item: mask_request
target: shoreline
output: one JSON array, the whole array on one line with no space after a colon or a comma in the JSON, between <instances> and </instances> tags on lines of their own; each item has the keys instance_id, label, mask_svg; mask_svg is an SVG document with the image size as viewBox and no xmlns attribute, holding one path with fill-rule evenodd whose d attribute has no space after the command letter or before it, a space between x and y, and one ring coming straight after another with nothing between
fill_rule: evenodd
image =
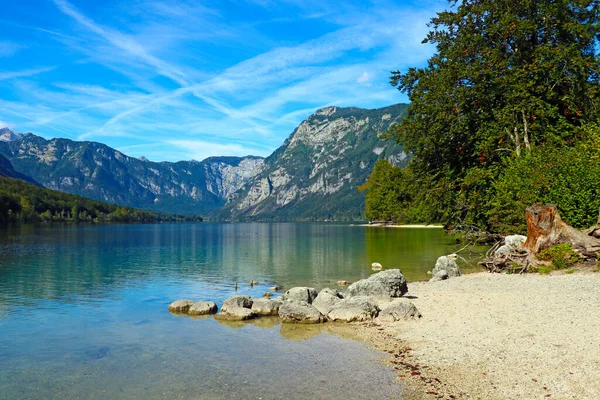
<instances>
[{"instance_id":1,"label":"shoreline","mask_svg":"<svg viewBox=\"0 0 600 400\"><path fill-rule=\"evenodd\" d=\"M571 399L600 399L600 273L580 272L575 274L527 275L508 275L483 272L470 274L435 283L410 282L408 297L424 315L421 319L386 323L377 321L355 324L357 338L372 347L390 354L386 363L395 370L412 398L433 399L543 399L548 398Z\"/></svg>"},{"instance_id":2,"label":"shoreline","mask_svg":"<svg viewBox=\"0 0 600 400\"><path fill-rule=\"evenodd\" d=\"M359 224L354 226L367 227L378 227L401 228L424 229L443 229L444 225L438 225L432 224L428 225L420 224L400 224L378 223L373 223L371 224Z\"/></svg>"}]
</instances>

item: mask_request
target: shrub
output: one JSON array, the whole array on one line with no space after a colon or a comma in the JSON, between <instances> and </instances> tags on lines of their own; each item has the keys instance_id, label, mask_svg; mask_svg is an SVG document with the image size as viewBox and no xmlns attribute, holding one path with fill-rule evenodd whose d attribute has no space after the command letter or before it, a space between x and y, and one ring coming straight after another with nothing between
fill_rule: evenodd
<instances>
[{"instance_id":1,"label":"shrub","mask_svg":"<svg viewBox=\"0 0 600 400\"><path fill-rule=\"evenodd\" d=\"M540 251L536 256L539 260L552 262L552 266L556 269L563 269L568 268L579 262L584 261L581 255L573 249L571 243L566 243L564 244L560 244Z\"/></svg>"}]
</instances>

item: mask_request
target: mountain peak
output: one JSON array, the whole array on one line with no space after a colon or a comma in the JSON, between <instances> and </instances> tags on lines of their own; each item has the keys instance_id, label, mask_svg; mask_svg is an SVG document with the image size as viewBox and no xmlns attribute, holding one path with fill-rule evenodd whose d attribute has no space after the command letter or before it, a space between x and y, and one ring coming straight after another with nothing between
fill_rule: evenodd
<instances>
[{"instance_id":1,"label":"mountain peak","mask_svg":"<svg viewBox=\"0 0 600 400\"><path fill-rule=\"evenodd\" d=\"M21 139L23 135L17 132L15 132L11 130L7 127L0 129L0 141L7 142L8 142Z\"/></svg>"},{"instance_id":2,"label":"mountain peak","mask_svg":"<svg viewBox=\"0 0 600 400\"><path fill-rule=\"evenodd\" d=\"M138 156L138 160L145 162L149 161L149 159L144 156L140 156L139 158Z\"/></svg>"},{"instance_id":3,"label":"mountain peak","mask_svg":"<svg viewBox=\"0 0 600 400\"><path fill-rule=\"evenodd\" d=\"M328 116L333 114L337 111L337 107L335 106L329 106L317 110L314 114L317 115Z\"/></svg>"}]
</instances>

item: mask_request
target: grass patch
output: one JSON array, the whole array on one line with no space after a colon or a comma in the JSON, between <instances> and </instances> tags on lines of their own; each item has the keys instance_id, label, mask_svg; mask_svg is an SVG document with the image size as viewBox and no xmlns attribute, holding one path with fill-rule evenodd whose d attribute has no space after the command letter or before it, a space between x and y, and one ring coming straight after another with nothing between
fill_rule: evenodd
<instances>
[{"instance_id":1,"label":"grass patch","mask_svg":"<svg viewBox=\"0 0 600 400\"><path fill-rule=\"evenodd\" d=\"M550 261L552 269L564 269L569 268L575 264L584 260L581 255L573 249L571 243L563 243L540 251L536 256L539 260L546 261ZM545 267L540 268L545 270Z\"/></svg>"},{"instance_id":2,"label":"grass patch","mask_svg":"<svg viewBox=\"0 0 600 400\"><path fill-rule=\"evenodd\" d=\"M548 266L544 266L538 267L537 272L541 274L549 274L556 269L553 265L546 265Z\"/></svg>"},{"instance_id":3,"label":"grass patch","mask_svg":"<svg viewBox=\"0 0 600 400\"><path fill-rule=\"evenodd\" d=\"M575 269L570 269L566 271L565 270L565 274L573 274L575 271Z\"/></svg>"}]
</instances>

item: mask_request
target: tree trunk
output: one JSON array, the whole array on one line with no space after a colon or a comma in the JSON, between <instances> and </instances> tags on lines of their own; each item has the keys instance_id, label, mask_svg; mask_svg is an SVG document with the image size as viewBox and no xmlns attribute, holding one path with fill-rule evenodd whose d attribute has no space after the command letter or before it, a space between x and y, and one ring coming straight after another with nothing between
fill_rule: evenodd
<instances>
[{"instance_id":1,"label":"tree trunk","mask_svg":"<svg viewBox=\"0 0 600 400\"><path fill-rule=\"evenodd\" d=\"M582 254L590 256L595 255L600 251L600 240L593 237L570 226L562 220L555 205L545 205L538 203L526 209L527 231L527 239L523 246L525 248L534 254L542 250L561 243L571 243L574 249L579 250Z\"/></svg>"}]
</instances>

